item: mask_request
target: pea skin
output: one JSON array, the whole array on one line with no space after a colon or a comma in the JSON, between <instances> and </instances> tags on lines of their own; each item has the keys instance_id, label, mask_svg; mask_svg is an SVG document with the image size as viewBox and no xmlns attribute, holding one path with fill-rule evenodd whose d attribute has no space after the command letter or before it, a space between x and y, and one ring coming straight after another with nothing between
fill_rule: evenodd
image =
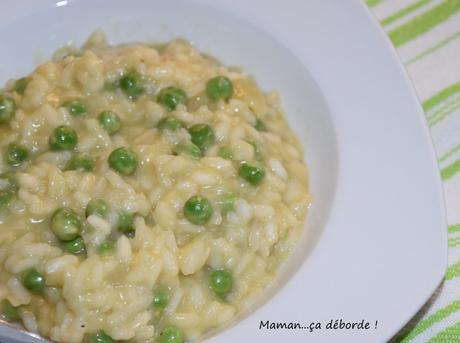
<instances>
[{"instance_id":1,"label":"pea skin","mask_svg":"<svg viewBox=\"0 0 460 343\"><path fill-rule=\"evenodd\" d=\"M91 343L115 343L115 341L108 335L103 331L101 330L89 336L88 342Z\"/></svg>"},{"instance_id":2,"label":"pea skin","mask_svg":"<svg viewBox=\"0 0 460 343\"><path fill-rule=\"evenodd\" d=\"M158 122L157 127L160 131L168 130L173 131L175 131L183 127L183 124L177 119L173 117L165 117Z\"/></svg>"},{"instance_id":3,"label":"pea skin","mask_svg":"<svg viewBox=\"0 0 460 343\"><path fill-rule=\"evenodd\" d=\"M216 101L221 99L228 100L233 94L233 85L231 81L227 77L223 76L218 76L209 80L207 84L206 91L207 96L212 100Z\"/></svg>"},{"instance_id":4,"label":"pea skin","mask_svg":"<svg viewBox=\"0 0 460 343\"><path fill-rule=\"evenodd\" d=\"M63 207L55 211L51 219L51 228L54 233L58 239L64 242L73 240L78 237L81 229L81 222L77 214L73 210L69 208Z\"/></svg>"},{"instance_id":5,"label":"pea skin","mask_svg":"<svg viewBox=\"0 0 460 343\"><path fill-rule=\"evenodd\" d=\"M46 287L46 282L44 276L34 268L32 268L25 272L25 273L22 280L24 287L31 291L37 292L40 291Z\"/></svg>"},{"instance_id":6,"label":"pea skin","mask_svg":"<svg viewBox=\"0 0 460 343\"><path fill-rule=\"evenodd\" d=\"M91 215L97 215L101 217L103 217L107 214L108 210L108 206L106 202L102 199L93 199L88 202L85 213L87 218Z\"/></svg>"},{"instance_id":7,"label":"pea skin","mask_svg":"<svg viewBox=\"0 0 460 343\"><path fill-rule=\"evenodd\" d=\"M261 166L253 164L245 163L241 164L241 165L239 169L239 176L245 180L249 183L254 186L257 186L262 183L262 182L265 177L265 169Z\"/></svg>"},{"instance_id":8,"label":"pea skin","mask_svg":"<svg viewBox=\"0 0 460 343\"><path fill-rule=\"evenodd\" d=\"M73 128L67 125L63 125L54 129L49 139L49 144L51 149L56 151L71 150L75 148L78 142L78 138L76 133Z\"/></svg>"},{"instance_id":9,"label":"pea skin","mask_svg":"<svg viewBox=\"0 0 460 343\"><path fill-rule=\"evenodd\" d=\"M232 288L233 280L232 276L229 271L225 270L215 270L210 273L208 279L209 287L216 295L220 297L224 297L230 292Z\"/></svg>"},{"instance_id":10,"label":"pea skin","mask_svg":"<svg viewBox=\"0 0 460 343\"><path fill-rule=\"evenodd\" d=\"M169 111L174 111L179 104L185 104L187 100L186 93L181 89L177 87L168 87L162 89L159 93L157 99L158 103L160 104Z\"/></svg>"},{"instance_id":11,"label":"pea skin","mask_svg":"<svg viewBox=\"0 0 460 343\"><path fill-rule=\"evenodd\" d=\"M112 135L118 132L121 128L121 121L118 115L115 113L111 111L104 111L99 114L98 119L99 122L101 126L104 130L106 130L109 135Z\"/></svg>"},{"instance_id":12,"label":"pea skin","mask_svg":"<svg viewBox=\"0 0 460 343\"><path fill-rule=\"evenodd\" d=\"M115 149L109 156L108 162L110 167L114 170L125 176L130 175L134 173L137 167L138 163L138 158L135 152L130 149L124 147L120 147L122 148Z\"/></svg>"},{"instance_id":13,"label":"pea skin","mask_svg":"<svg viewBox=\"0 0 460 343\"><path fill-rule=\"evenodd\" d=\"M136 72L129 72L120 79L119 84L121 89L130 99L134 100L144 93L145 89L142 83L141 75Z\"/></svg>"},{"instance_id":14,"label":"pea skin","mask_svg":"<svg viewBox=\"0 0 460 343\"><path fill-rule=\"evenodd\" d=\"M90 156L86 155L77 155L72 157L69 161L66 166L66 170L74 170L88 172L93 170L94 168L94 161Z\"/></svg>"},{"instance_id":15,"label":"pea skin","mask_svg":"<svg viewBox=\"0 0 460 343\"><path fill-rule=\"evenodd\" d=\"M213 208L209 200L203 197L199 196L194 196L187 200L184 206L183 211L184 216L187 220L196 225L202 225L209 221L213 213Z\"/></svg>"},{"instance_id":16,"label":"pea skin","mask_svg":"<svg viewBox=\"0 0 460 343\"><path fill-rule=\"evenodd\" d=\"M157 286L153 293L153 299L152 304L153 308L157 310L161 310L165 309L169 302L169 291L167 287L161 286Z\"/></svg>"},{"instance_id":17,"label":"pea skin","mask_svg":"<svg viewBox=\"0 0 460 343\"><path fill-rule=\"evenodd\" d=\"M215 141L215 136L214 131L209 125L205 124L197 124L192 126L189 130L189 134L191 135L191 141L199 148L203 151L212 145Z\"/></svg>"},{"instance_id":18,"label":"pea skin","mask_svg":"<svg viewBox=\"0 0 460 343\"><path fill-rule=\"evenodd\" d=\"M62 247L63 245L63 250L69 253L76 255L78 255L86 253L86 246L84 241L82 237L80 236L79 236L73 240L69 241L63 242Z\"/></svg>"},{"instance_id":19,"label":"pea skin","mask_svg":"<svg viewBox=\"0 0 460 343\"><path fill-rule=\"evenodd\" d=\"M177 327L173 325L169 325L161 331L160 336L159 342L162 343L182 343L184 342L184 338L182 333Z\"/></svg>"},{"instance_id":20,"label":"pea skin","mask_svg":"<svg viewBox=\"0 0 460 343\"><path fill-rule=\"evenodd\" d=\"M2 95L0 95L0 125L9 123L12 118L14 117L16 110L16 104L15 100L11 97Z\"/></svg>"},{"instance_id":21,"label":"pea skin","mask_svg":"<svg viewBox=\"0 0 460 343\"><path fill-rule=\"evenodd\" d=\"M27 148L20 144L15 143L9 145L4 155L4 158L5 162L11 166L16 167L20 166L24 161L28 159L29 155L29 150L28 152Z\"/></svg>"},{"instance_id":22,"label":"pea skin","mask_svg":"<svg viewBox=\"0 0 460 343\"><path fill-rule=\"evenodd\" d=\"M69 101L64 104L64 105L70 114L75 117L81 117L86 115L88 110L87 109L86 104L81 100L77 99L75 100Z\"/></svg>"}]
</instances>

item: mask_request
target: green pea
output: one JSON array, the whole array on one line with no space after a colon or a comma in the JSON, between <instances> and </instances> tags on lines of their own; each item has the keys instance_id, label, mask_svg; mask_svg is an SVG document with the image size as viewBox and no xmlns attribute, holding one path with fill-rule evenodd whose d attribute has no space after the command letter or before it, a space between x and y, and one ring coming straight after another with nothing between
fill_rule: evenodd
<instances>
[{"instance_id":1,"label":"green pea","mask_svg":"<svg viewBox=\"0 0 460 343\"><path fill-rule=\"evenodd\" d=\"M0 175L0 190L2 190L17 191L18 187L16 177L14 172L6 172L1 174Z\"/></svg>"},{"instance_id":2,"label":"green pea","mask_svg":"<svg viewBox=\"0 0 460 343\"><path fill-rule=\"evenodd\" d=\"M231 81L227 77L223 76L218 76L208 80L206 88L206 93L209 98L213 100L220 100L218 99L228 100L233 94L233 86Z\"/></svg>"},{"instance_id":3,"label":"green pea","mask_svg":"<svg viewBox=\"0 0 460 343\"><path fill-rule=\"evenodd\" d=\"M0 307L1 311L8 321L19 321L21 318L18 307L16 307L12 306L10 302L7 300L5 300L0 303Z\"/></svg>"},{"instance_id":4,"label":"green pea","mask_svg":"<svg viewBox=\"0 0 460 343\"><path fill-rule=\"evenodd\" d=\"M77 117L86 115L87 113L87 107L85 103L80 100L76 99L64 103L64 107L66 107L70 114Z\"/></svg>"},{"instance_id":5,"label":"green pea","mask_svg":"<svg viewBox=\"0 0 460 343\"><path fill-rule=\"evenodd\" d=\"M88 171L92 171L94 167L94 162L92 158L86 155L79 155L72 157L68 162L65 169L67 170Z\"/></svg>"},{"instance_id":6,"label":"green pea","mask_svg":"<svg viewBox=\"0 0 460 343\"><path fill-rule=\"evenodd\" d=\"M0 174L0 210L8 207L15 197L18 186L15 176L14 172L8 172Z\"/></svg>"},{"instance_id":7,"label":"green pea","mask_svg":"<svg viewBox=\"0 0 460 343\"><path fill-rule=\"evenodd\" d=\"M72 209L65 207L56 210L53 215L51 219L51 228L55 235L62 241L71 241L75 239L79 236L81 228L81 222L76 213Z\"/></svg>"},{"instance_id":8,"label":"green pea","mask_svg":"<svg viewBox=\"0 0 460 343\"><path fill-rule=\"evenodd\" d=\"M63 250L70 253L77 255L86 253L86 246L84 241L82 237L80 236L73 240L66 242L63 243Z\"/></svg>"},{"instance_id":9,"label":"green pea","mask_svg":"<svg viewBox=\"0 0 460 343\"><path fill-rule=\"evenodd\" d=\"M15 113L16 109L16 103L14 99L13 98L8 96L0 95L0 124L4 124L9 122L11 120Z\"/></svg>"},{"instance_id":10,"label":"green pea","mask_svg":"<svg viewBox=\"0 0 460 343\"><path fill-rule=\"evenodd\" d=\"M264 122L259 119L256 119L256 121L254 125L254 128L259 131L266 131L267 129L267 128Z\"/></svg>"},{"instance_id":11,"label":"green pea","mask_svg":"<svg viewBox=\"0 0 460 343\"><path fill-rule=\"evenodd\" d=\"M189 156L193 159L199 160L202 156L202 151L194 144L190 142L182 142L176 145L175 145L173 149L175 153L180 154L184 154Z\"/></svg>"},{"instance_id":12,"label":"green pea","mask_svg":"<svg viewBox=\"0 0 460 343\"><path fill-rule=\"evenodd\" d=\"M224 146L225 147L221 147L218 152L218 156L225 159L232 159L233 157L233 153L230 147Z\"/></svg>"},{"instance_id":13,"label":"green pea","mask_svg":"<svg viewBox=\"0 0 460 343\"><path fill-rule=\"evenodd\" d=\"M175 131L183 127L182 122L177 119L173 117L165 117L160 120L157 125L157 128L162 131L165 130Z\"/></svg>"},{"instance_id":14,"label":"green pea","mask_svg":"<svg viewBox=\"0 0 460 343\"><path fill-rule=\"evenodd\" d=\"M196 225L201 225L206 223L211 217L213 213L213 209L211 204L206 198L199 196L194 196L187 200L184 206L183 210L184 216L187 220Z\"/></svg>"},{"instance_id":15,"label":"green pea","mask_svg":"<svg viewBox=\"0 0 460 343\"><path fill-rule=\"evenodd\" d=\"M208 281L210 289L218 296L222 297L226 295L231 291L233 282L232 276L228 271L224 270L214 270L209 275Z\"/></svg>"},{"instance_id":16,"label":"green pea","mask_svg":"<svg viewBox=\"0 0 460 343\"><path fill-rule=\"evenodd\" d=\"M15 196L15 192L10 190L3 190L1 191L0 192L0 209L3 209L8 207L14 198Z\"/></svg>"},{"instance_id":17,"label":"green pea","mask_svg":"<svg viewBox=\"0 0 460 343\"><path fill-rule=\"evenodd\" d=\"M28 158L29 154L28 150L22 145L15 143L9 145L4 155L4 158L5 162L11 166L18 166Z\"/></svg>"},{"instance_id":18,"label":"green pea","mask_svg":"<svg viewBox=\"0 0 460 343\"><path fill-rule=\"evenodd\" d=\"M130 72L121 78L119 84L121 89L128 97L132 99L136 98L142 94L145 90L143 85L142 84L142 79L140 75L136 72Z\"/></svg>"},{"instance_id":19,"label":"green pea","mask_svg":"<svg viewBox=\"0 0 460 343\"><path fill-rule=\"evenodd\" d=\"M203 151L215 142L215 135L213 129L209 125L205 124L197 124L192 126L189 130L191 137L192 142L197 146Z\"/></svg>"},{"instance_id":20,"label":"green pea","mask_svg":"<svg viewBox=\"0 0 460 343\"><path fill-rule=\"evenodd\" d=\"M167 288L163 286L159 286L154 290L153 295L153 300L152 305L155 309L160 310L164 309L168 305L169 299L169 293Z\"/></svg>"},{"instance_id":21,"label":"green pea","mask_svg":"<svg viewBox=\"0 0 460 343\"><path fill-rule=\"evenodd\" d=\"M108 211L108 206L106 202L102 199L93 199L88 202L88 203L86 207L86 211L85 212L87 218L91 215L97 215L101 217L104 217Z\"/></svg>"},{"instance_id":22,"label":"green pea","mask_svg":"<svg viewBox=\"0 0 460 343\"><path fill-rule=\"evenodd\" d=\"M102 330L97 332L96 333L89 336L89 343L115 343L115 341L103 331Z\"/></svg>"},{"instance_id":23,"label":"green pea","mask_svg":"<svg viewBox=\"0 0 460 343\"><path fill-rule=\"evenodd\" d=\"M121 121L117 114L111 111L104 111L99 114L98 119L101 126L106 130L109 135L112 135L116 133L120 130L121 126Z\"/></svg>"},{"instance_id":24,"label":"green pea","mask_svg":"<svg viewBox=\"0 0 460 343\"><path fill-rule=\"evenodd\" d=\"M97 253L101 255L108 255L113 253L114 249L114 242L110 241L106 241L98 245L96 248Z\"/></svg>"},{"instance_id":25,"label":"green pea","mask_svg":"<svg viewBox=\"0 0 460 343\"><path fill-rule=\"evenodd\" d=\"M246 163L242 163L239 169L239 176L248 182L252 185L256 186L260 184L263 180L265 176L265 170L263 167L250 164Z\"/></svg>"},{"instance_id":26,"label":"green pea","mask_svg":"<svg viewBox=\"0 0 460 343\"><path fill-rule=\"evenodd\" d=\"M138 160L137 156L135 152L125 147L114 149L109 156L108 162L110 167L121 174L125 175L129 175L134 173L137 168Z\"/></svg>"},{"instance_id":27,"label":"green pea","mask_svg":"<svg viewBox=\"0 0 460 343\"><path fill-rule=\"evenodd\" d=\"M34 268L32 268L27 271L24 275L22 281L24 286L28 289L32 291L39 291L46 287L46 284L45 277L39 272Z\"/></svg>"},{"instance_id":28,"label":"green pea","mask_svg":"<svg viewBox=\"0 0 460 343\"><path fill-rule=\"evenodd\" d=\"M220 203L221 207L224 212L228 212L236 210L235 209L235 203L238 198L235 194L231 193L227 193L229 194L224 195Z\"/></svg>"},{"instance_id":29,"label":"green pea","mask_svg":"<svg viewBox=\"0 0 460 343\"><path fill-rule=\"evenodd\" d=\"M171 325L166 327L165 327L160 334L160 343L182 343L184 342L184 338L182 332L175 326Z\"/></svg>"},{"instance_id":30,"label":"green pea","mask_svg":"<svg viewBox=\"0 0 460 343\"><path fill-rule=\"evenodd\" d=\"M135 231L134 224L134 216L131 214L125 212L121 212L119 215L118 222L118 230L123 233L127 235L133 235Z\"/></svg>"},{"instance_id":31,"label":"green pea","mask_svg":"<svg viewBox=\"0 0 460 343\"><path fill-rule=\"evenodd\" d=\"M28 78L24 77L17 80L16 80L13 91L14 90L17 93L21 95L23 95L27 86L29 81Z\"/></svg>"},{"instance_id":32,"label":"green pea","mask_svg":"<svg viewBox=\"0 0 460 343\"><path fill-rule=\"evenodd\" d=\"M49 144L52 150L71 150L75 148L78 142L78 138L76 133L71 127L66 125L62 125L54 129L54 130L49 138Z\"/></svg>"},{"instance_id":33,"label":"green pea","mask_svg":"<svg viewBox=\"0 0 460 343\"><path fill-rule=\"evenodd\" d=\"M182 104L186 104L187 98L186 93L182 89L172 86L161 89L158 95L157 99L158 103L165 107L169 111L175 110L178 105L182 103Z\"/></svg>"}]
</instances>

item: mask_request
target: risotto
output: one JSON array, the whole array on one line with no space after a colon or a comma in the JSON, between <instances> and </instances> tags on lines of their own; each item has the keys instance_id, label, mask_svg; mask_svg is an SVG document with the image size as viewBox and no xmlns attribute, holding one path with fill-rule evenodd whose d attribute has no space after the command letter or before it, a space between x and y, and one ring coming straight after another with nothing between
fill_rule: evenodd
<instances>
[{"instance_id":1,"label":"risotto","mask_svg":"<svg viewBox=\"0 0 460 343\"><path fill-rule=\"evenodd\" d=\"M40 65L27 77L8 82L0 94L0 308L3 319L23 325L27 331L41 335L57 342L170 342L199 341L206 334L231 323L238 314L251 310L273 281L280 264L298 242L310 201L307 172L301 146L285 120L277 93L263 93L252 78L235 68L224 67L186 42L175 41L159 46L140 44L109 46L101 33L96 33L81 50L59 50L53 60Z\"/></svg>"}]
</instances>

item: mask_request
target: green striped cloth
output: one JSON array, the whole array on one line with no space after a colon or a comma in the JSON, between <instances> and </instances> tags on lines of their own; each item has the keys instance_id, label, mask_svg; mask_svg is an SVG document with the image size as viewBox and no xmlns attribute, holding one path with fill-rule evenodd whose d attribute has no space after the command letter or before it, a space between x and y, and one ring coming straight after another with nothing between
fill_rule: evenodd
<instances>
[{"instance_id":1,"label":"green striped cloth","mask_svg":"<svg viewBox=\"0 0 460 343\"><path fill-rule=\"evenodd\" d=\"M393 341L398 342L460 342L460 0L366 0L367 4L390 38L397 50L413 82L424 109L428 125L431 131L440 165L441 174L444 184L449 226L449 265L443 284L425 307Z\"/></svg>"}]
</instances>

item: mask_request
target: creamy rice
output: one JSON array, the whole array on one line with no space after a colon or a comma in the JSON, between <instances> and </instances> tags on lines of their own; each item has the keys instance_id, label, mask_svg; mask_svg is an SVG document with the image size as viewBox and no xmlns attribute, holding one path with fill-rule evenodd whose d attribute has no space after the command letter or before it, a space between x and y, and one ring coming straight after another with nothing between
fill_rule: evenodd
<instances>
[{"instance_id":1,"label":"creamy rice","mask_svg":"<svg viewBox=\"0 0 460 343\"><path fill-rule=\"evenodd\" d=\"M138 44L109 47L101 33L92 37L81 51L60 51L52 61L40 65L25 80L9 82L2 92L2 101L13 99L16 105L11 118L0 124L1 173L13 172L0 178L0 300L4 318L21 323L27 330L60 342L97 342L95 334L104 335L105 341L160 342L171 328L181 333L176 342L199 340L206 333L230 323L239 313L250 310L273 280L280 264L299 239L309 203L307 168L302 159L302 148L284 118L277 93L263 93L249 76L236 69L224 67L185 42L175 41L160 47ZM137 159L135 170L128 174L108 162L112 152L119 147L126 147ZM81 225L76 235L64 236L55 212L61 208L71 209ZM75 147L53 146L49 138L63 124L75 130L78 141ZM208 82L216 76L232 81L232 95L212 100ZM172 86L181 89L187 96L171 108L159 95L161 90ZM223 294L210 283L213 271L223 271L232 278ZM100 114L109 110L119 117L120 129L113 133L101 124ZM214 135L200 148L200 139L191 128L198 124L208 124ZM211 209L195 208L187 215L187 200L195 196L206 199ZM104 213L86 213L88 202L100 198L106 205ZM65 242L76 237L86 251L77 251ZM70 162L77 154L91 160L92 166ZM138 77L140 89L130 88L126 75ZM175 118L180 127L162 127L165 118ZM85 107L80 114L68 104L76 99ZM10 149L14 142L27 152L26 157ZM166 300L152 305L158 288ZM242 170L242 166L256 166L259 173L249 170ZM191 217L201 210L203 217ZM33 279L32 270L40 277Z\"/></svg>"}]
</instances>

